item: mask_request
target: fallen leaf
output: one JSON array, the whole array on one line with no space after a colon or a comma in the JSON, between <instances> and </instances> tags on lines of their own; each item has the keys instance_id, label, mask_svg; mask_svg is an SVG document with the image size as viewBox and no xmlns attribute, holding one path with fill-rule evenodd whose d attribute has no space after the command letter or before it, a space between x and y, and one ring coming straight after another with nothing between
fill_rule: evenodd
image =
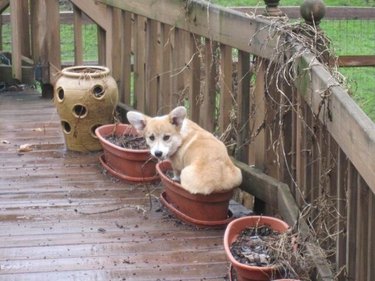
<instances>
[{"instance_id":1,"label":"fallen leaf","mask_svg":"<svg viewBox=\"0 0 375 281\"><path fill-rule=\"evenodd\" d=\"M34 128L33 131L41 132L44 130L41 128Z\"/></svg>"},{"instance_id":2,"label":"fallen leaf","mask_svg":"<svg viewBox=\"0 0 375 281\"><path fill-rule=\"evenodd\" d=\"M6 144L10 144L10 142L6 140L2 140L1 143Z\"/></svg>"},{"instance_id":3,"label":"fallen leaf","mask_svg":"<svg viewBox=\"0 0 375 281\"><path fill-rule=\"evenodd\" d=\"M33 150L32 145L33 144L24 144L20 145L20 146L18 150L18 152L29 152Z\"/></svg>"}]
</instances>

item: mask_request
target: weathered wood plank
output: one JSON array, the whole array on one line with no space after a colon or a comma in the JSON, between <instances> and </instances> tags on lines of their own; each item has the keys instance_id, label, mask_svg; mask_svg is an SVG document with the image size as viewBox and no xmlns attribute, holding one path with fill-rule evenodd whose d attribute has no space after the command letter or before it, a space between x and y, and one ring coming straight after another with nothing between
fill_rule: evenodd
<instances>
[{"instance_id":1,"label":"weathered wood plank","mask_svg":"<svg viewBox=\"0 0 375 281\"><path fill-rule=\"evenodd\" d=\"M111 12L106 6L91 0L72 0L71 2L80 9L91 19L98 25L99 33L99 39L98 40L100 49L99 54L99 62L101 65L105 65L112 69L112 54L111 52L113 43L112 40L112 21Z\"/></svg>"},{"instance_id":2,"label":"weathered wood plank","mask_svg":"<svg viewBox=\"0 0 375 281\"><path fill-rule=\"evenodd\" d=\"M188 99L190 103L189 110L189 118L195 122L199 122L200 114L200 107L201 75L201 62L200 37L197 38L194 34L189 34L187 40L188 46L185 53L186 56L185 61L186 67L187 65L186 77L189 93Z\"/></svg>"},{"instance_id":3,"label":"weathered wood plank","mask_svg":"<svg viewBox=\"0 0 375 281\"><path fill-rule=\"evenodd\" d=\"M82 65L83 63L83 45L82 24L82 12L80 9L73 5L74 19L74 61L75 65Z\"/></svg>"},{"instance_id":4,"label":"weathered wood plank","mask_svg":"<svg viewBox=\"0 0 375 281\"><path fill-rule=\"evenodd\" d=\"M134 17L134 30L133 34L135 34L134 59L134 92L136 103L136 109L144 113L146 108L145 77L146 73L145 74L146 52L145 48L146 36L146 18L136 15Z\"/></svg>"},{"instance_id":5,"label":"weathered wood plank","mask_svg":"<svg viewBox=\"0 0 375 281\"><path fill-rule=\"evenodd\" d=\"M160 29L160 37L162 52L161 68L160 79L160 91L161 91L159 99L159 104L164 106L160 106L158 110L160 115L166 114L172 109L169 107L170 103L172 94L171 79L172 70L171 65L172 53L172 49L171 34L173 31L173 27L162 23Z\"/></svg>"},{"instance_id":6,"label":"weathered wood plank","mask_svg":"<svg viewBox=\"0 0 375 281\"><path fill-rule=\"evenodd\" d=\"M337 62L339 67L362 67L367 66L365 67L375 66L375 56L363 55L362 56L358 55L356 56L339 56Z\"/></svg>"},{"instance_id":7,"label":"weathered wood plank","mask_svg":"<svg viewBox=\"0 0 375 281\"><path fill-rule=\"evenodd\" d=\"M42 73L41 82L47 84L52 84L56 81L58 72L61 68L61 59L60 57L61 53L60 40L59 17L58 2L54 1L40 0L30 1L31 19L31 32L32 48L33 60L40 63L42 67Z\"/></svg>"},{"instance_id":8,"label":"weathered wood plank","mask_svg":"<svg viewBox=\"0 0 375 281\"><path fill-rule=\"evenodd\" d=\"M146 86L146 106L145 111L149 116L153 116L157 115L159 106L158 103L158 96L160 93L160 81L159 76L161 63L159 54L160 48L158 32L158 22L151 20L147 20L146 45Z\"/></svg>"},{"instance_id":9,"label":"weathered wood plank","mask_svg":"<svg viewBox=\"0 0 375 281\"><path fill-rule=\"evenodd\" d=\"M120 29L122 34L121 39L121 75L119 91L119 97L120 101L128 105L135 106L132 103L131 93L132 87L132 83L133 81L131 77L132 73L131 74L132 62L131 60L132 54L131 46L132 42L132 16L130 13L122 11L123 23Z\"/></svg>"},{"instance_id":10,"label":"weathered wood plank","mask_svg":"<svg viewBox=\"0 0 375 281\"><path fill-rule=\"evenodd\" d=\"M122 28L123 22L122 11L117 8L113 8L111 12L111 21L112 31L109 35L107 32L106 40L111 35L111 48L109 53L111 54L111 61L115 63L113 63L111 69L111 74L113 78L114 78L118 85L120 84L121 74L121 69L122 65L117 62L121 62L122 39L122 35L123 37L121 26Z\"/></svg>"},{"instance_id":11,"label":"weathered wood plank","mask_svg":"<svg viewBox=\"0 0 375 281\"><path fill-rule=\"evenodd\" d=\"M200 113L200 125L207 130L211 132L215 131L215 119L216 97L216 91L217 71L216 66L218 61L217 57L217 52L218 44L208 39L205 39L204 57L205 79L205 86L202 98L202 101Z\"/></svg>"},{"instance_id":12,"label":"weathered wood plank","mask_svg":"<svg viewBox=\"0 0 375 281\"><path fill-rule=\"evenodd\" d=\"M9 5L10 1L8 0L0 0L0 15Z\"/></svg>"},{"instance_id":13,"label":"weathered wood plank","mask_svg":"<svg viewBox=\"0 0 375 281\"><path fill-rule=\"evenodd\" d=\"M335 81L326 69L321 64L317 63L315 58L311 55L303 55L298 65L299 69L304 69L302 72L296 69L297 72L302 74L296 81L304 94L304 98L314 113L326 127L328 131L352 162L373 192L375 192L375 183L374 179L375 171L375 157L371 157L375 154L375 125L351 98L343 88L335 83ZM311 81L305 84L303 81Z\"/></svg>"},{"instance_id":14,"label":"weathered wood plank","mask_svg":"<svg viewBox=\"0 0 375 281\"><path fill-rule=\"evenodd\" d=\"M22 0L15 0L10 2L11 13L12 37L11 35L12 43L12 77L17 80L22 81L22 63L21 59L22 53L22 41L25 31L23 30L22 17L23 10Z\"/></svg>"},{"instance_id":15,"label":"weathered wood plank","mask_svg":"<svg viewBox=\"0 0 375 281\"><path fill-rule=\"evenodd\" d=\"M326 7L325 12L324 20L351 20L349 19L358 20L358 19L365 20L369 20L374 19L375 12L375 8L371 7L336 7L330 6L332 7ZM301 19L300 11L300 7L278 6L290 19ZM260 16L264 11L264 7L232 7L236 10L251 15L255 14Z\"/></svg>"},{"instance_id":16,"label":"weathered wood plank","mask_svg":"<svg viewBox=\"0 0 375 281\"><path fill-rule=\"evenodd\" d=\"M184 1L168 0L158 0L151 3L147 0L131 0L127 1L117 0L97 0L99 2L118 7L125 10L150 18L205 37L256 55L262 57L270 58L279 43L279 37L276 33L271 39L267 26L269 23L265 18L252 18L247 16L243 13L199 0L190 1L187 5ZM253 38L252 43L249 45L249 38Z\"/></svg>"},{"instance_id":17,"label":"weathered wood plank","mask_svg":"<svg viewBox=\"0 0 375 281\"><path fill-rule=\"evenodd\" d=\"M158 197L162 189L160 185L129 185L105 174L98 161L99 152L86 154L65 151L64 142L56 110L49 100L41 100L38 93L21 94L13 92L0 94L0 130L1 140L6 138L10 143L0 143L0 262L0 280L93 280L97 279L112 280L116 279L147 280L163 279L174 280L226 280L228 263L225 256L222 243L223 229L200 229L181 223L161 207ZM19 155L15 146L18 142L36 143L33 151ZM152 194L152 209L148 194ZM34 127L44 129L34 131Z\"/></svg>"},{"instance_id":18,"label":"weathered wood plank","mask_svg":"<svg viewBox=\"0 0 375 281\"><path fill-rule=\"evenodd\" d=\"M254 150L254 158L255 166L263 171L265 167L266 136L265 129L266 108L265 91L266 86L265 84L266 66L267 62L259 58L257 61L256 71L257 78L255 83L254 94L254 107L255 113L252 126L254 129L253 133L254 141L251 146L251 149Z\"/></svg>"},{"instance_id":19,"label":"weathered wood plank","mask_svg":"<svg viewBox=\"0 0 375 281\"><path fill-rule=\"evenodd\" d=\"M221 134L224 134L230 125L230 117L232 106L233 93L232 88L232 75L233 71L232 56L232 48L221 44L220 49L221 53L220 62L220 75L219 79L220 85L220 99L219 122L219 129Z\"/></svg>"},{"instance_id":20,"label":"weathered wood plank","mask_svg":"<svg viewBox=\"0 0 375 281\"><path fill-rule=\"evenodd\" d=\"M237 126L238 133L237 140L237 144L236 159L248 164L249 158L249 141L250 135L249 131L250 127L249 123L250 121L250 82L252 73L250 73L250 54L245 52L239 51L238 58L238 65L237 74L238 86L236 98L237 98L238 117Z\"/></svg>"}]
</instances>

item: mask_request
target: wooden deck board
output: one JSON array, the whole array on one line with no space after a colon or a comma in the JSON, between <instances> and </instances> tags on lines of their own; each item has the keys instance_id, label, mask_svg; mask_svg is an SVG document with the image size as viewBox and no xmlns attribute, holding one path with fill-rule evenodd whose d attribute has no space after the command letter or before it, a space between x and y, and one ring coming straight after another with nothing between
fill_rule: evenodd
<instances>
[{"instance_id":1,"label":"wooden deck board","mask_svg":"<svg viewBox=\"0 0 375 281\"><path fill-rule=\"evenodd\" d=\"M0 280L179 280L227 280L228 264L222 246L223 230L206 229L202 230L182 223L172 217L161 207L158 197L162 188L160 184L152 185L129 185L110 176L102 169L98 160L99 153L84 154L66 151L56 111L51 101L40 98L40 94L33 92L0 93ZM19 153L18 148L23 144L32 144L33 151ZM151 202L148 195L152 193Z\"/></svg>"}]
</instances>

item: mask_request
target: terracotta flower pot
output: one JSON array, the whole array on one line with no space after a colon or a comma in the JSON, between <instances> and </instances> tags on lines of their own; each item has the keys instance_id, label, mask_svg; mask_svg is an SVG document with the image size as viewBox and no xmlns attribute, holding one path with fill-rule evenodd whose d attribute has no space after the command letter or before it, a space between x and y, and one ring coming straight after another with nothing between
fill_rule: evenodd
<instances>
[{"instance_id":1,"label":"terracotta flower pot","mask_svg":"<svg viewBox=\"0 0 375 281\"><path fill-rule=\"evenodd\" d=\"M275 279L272 281L301 281L298 279Z\"/></svg>"},{"instance_id":2,"label":"terracotta flower pot","mask_svg":"<svg viewBox=\"0 0 375 281\"><path fill-rule=\"evenodd\" d=\"M180 219L188 223L193 224L199 227L219 227L227 225L232 219L232 215L229 210L229 202L233 194L233 190L224 192L212 193L208 195L198 194L192 194L187 191L177 182L170 179L165 173L172 170L170 161L164 161L158 163L156 167L159 174L165 190L161 195L161 202Z\"/></svg>"},{"instance_id":3,"label":"terracotta flower pot","mask_svg":"<svg viewBox=\"0 0 375 281\"><path fill-rule=\"evenodd\" d=\"M261 216L248 216L233 220L227 227L224 234L224 248L227 256L233 267L236 272L237 280L240 281L268 281L273 279L271 278L280 278L279 274L275 266L266 266L262 267L258 266L252 266L241 263L234 258L230 250L232 243L235 242L238 236L245 228L258 226L258 227L266 225L272 229L277 231L281 233L286 231L289 227L288 224L283 221L273 217Z\"/></svg>"},{"instance_id":4,"label":"terracotta flower pot","mask_svg":"<svg viewBox=\"0 0 375 281\"><path fill-rule=\"evenodd\" d=\"M126 134L136 136L137 134L136 130L131 126L126 124L111 124L98 127L95 131L95 133L98 138L105 154L100 157L100 161L104 168L111 174L121 179L132 182L147 182L154 181L159 179L155 168L156 162L153 158L148 149L131 149L123 148L110 142L106 138L113 134L119 136Z\"/></svg>"}]
</instances>

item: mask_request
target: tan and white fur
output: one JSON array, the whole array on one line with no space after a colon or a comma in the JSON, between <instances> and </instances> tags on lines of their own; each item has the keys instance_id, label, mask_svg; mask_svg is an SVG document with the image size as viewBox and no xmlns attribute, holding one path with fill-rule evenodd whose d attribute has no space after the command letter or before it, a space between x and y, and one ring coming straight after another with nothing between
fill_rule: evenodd
<instances>
[{"instance_id":1,"label":"tan and white fur","mask_svg":"<svg viewBox=\"0 0 375 281\"><path fill-rule=\"evenodd\" d=\"M132 111L127 113L128 120L136 129L140 134L144 136L153 156L161 160L170 159L174 172L174 180L180 181L182 187L193 194L209 194L213 192L226 191L234 188L240 185L242 181L242 177L240 169L233 164L227 152L225 145L213 135L186 117L186 109L182 105L174 109L167 115L152 118L138 112Z\"/></svg>"}]
</instances>

